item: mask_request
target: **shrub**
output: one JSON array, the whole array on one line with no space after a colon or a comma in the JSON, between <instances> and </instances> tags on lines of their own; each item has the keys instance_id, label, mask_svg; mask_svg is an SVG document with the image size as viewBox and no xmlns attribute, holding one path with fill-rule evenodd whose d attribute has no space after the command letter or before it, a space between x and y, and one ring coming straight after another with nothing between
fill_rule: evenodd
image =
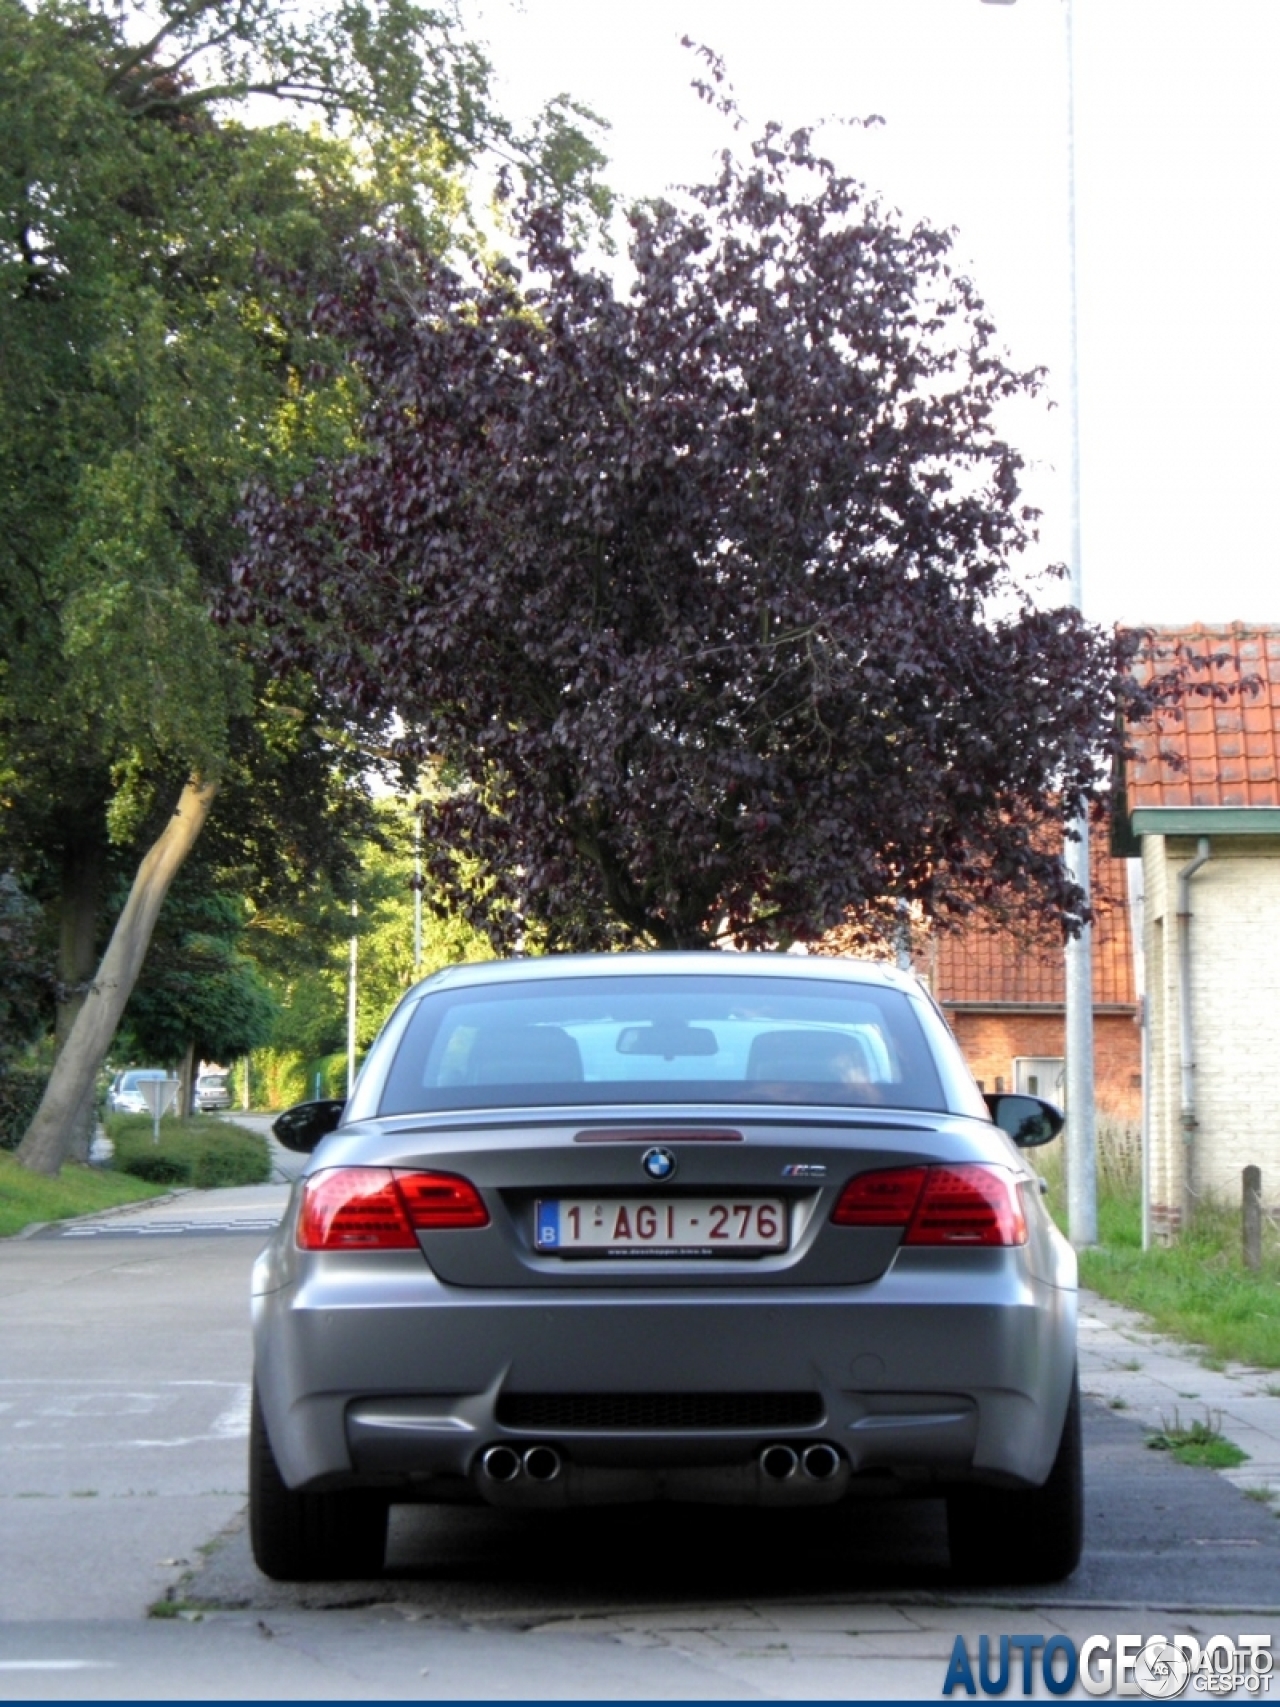
<instances>
[{"instance_id":1,"label":"shrub","mask_svg":"<svg viewBox=\"0 0 1280 1707\"><path fill-rule=\"evenodd\" d=\"M347 1094L348 1062L347 1051L343 1049L308 1063L309 1096L314 1096L316 1078L320 1080L320 1097L330 1099L345 1098Z\"/></svg>"},{"instance_id":2,"label":"shrub","mask_svg":"<svg viewBox=\"0 0 1280 1707\"><path fill-rule=\"evenodd\" d=\"M115 1170L152 1183L200 1188L265 1183L271 1172L270 1148L266 1137L225 1120L203 1121L197 1125L170 1117L161 1118L159 1142L155 1142L153 1122L149 1115L107 1115L104 1125L114 1147Z\"/></svg>"},{"instance_id":3,"label":"shrub","mask_svg":"<svg viewBox=\"0 0 1280 1707\"><path fill-rule=\"evenodd\" d=\"M306 1075L306 1064L303 1057L295 1052L272 1049L257 1049L250 1056L251 1084L251 1101L256 1108L281 1109L306 1099L310 1093Z\"/></svg>"},{"instance_id":4,"label":"shrub","mask_svg":"<svg viewBox=\"0 0 1280 1707\"><path fill-rule=\"evenodd\" d=\"M46 1073L12 1069L0 1074L0 1150L12 1150L17 1148L43 1095L47 1078Z\"/></svg>"}]
</instances>

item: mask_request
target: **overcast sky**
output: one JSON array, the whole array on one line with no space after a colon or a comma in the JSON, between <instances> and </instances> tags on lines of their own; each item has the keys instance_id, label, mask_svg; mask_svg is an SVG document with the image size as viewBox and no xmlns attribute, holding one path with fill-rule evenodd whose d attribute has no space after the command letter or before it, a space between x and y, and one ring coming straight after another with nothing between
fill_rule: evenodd
<instances>
[{"instance_id":1,"label":"overcast sky","mask_svg":"<svg viewBox=\"0 0 1280 1707\"><path fill-rule=\"evenodd\" d=\"M1275 500L1280 452L1280 366L1273 229L1280 176L1280 4L1275 0L1074 0L1084 608L1099 622L1279 621ZM833 125L823 148L906 213L956 228L957 252L978 283L1014 360L1050 368L1050 391L1065 407L1016 424L1015 437L1037 468L1030 494L1046 509L1041 556L1067 556L1067 149L1064 0L771 0L468 0L474 29L489 42L510 110L530 110L562 90L584 99L610 121L611 182L630 196L705 177L728 135L688 89L695 65L678 40L686 33L722 54L753 129L773 117L790 126L878 112L887 124L869 131Z\"/></svg>"}]
</instances>

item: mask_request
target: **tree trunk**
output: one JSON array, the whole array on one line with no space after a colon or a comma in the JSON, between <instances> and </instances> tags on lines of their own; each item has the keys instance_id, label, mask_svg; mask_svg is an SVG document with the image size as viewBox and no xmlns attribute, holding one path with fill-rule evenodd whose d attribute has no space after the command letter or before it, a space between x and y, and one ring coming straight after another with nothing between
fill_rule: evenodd
<instances>
[{"instance_id":1,"label":"tree trunk","mask_svg":"<svg viewBox=\"0 0 1280 1707\"><path fill-rule=\"evenodd\" d=\"M185 1120L194 1113L194 1095L197 1069L195 1043L189 1040L178 1066L179 1089L176 1113Z\"/></svg>"},{"instance_id":2,"label":"tree trunk","mask_svg":"<svg viewBox=\"0 0 1280 1707\"><path fill-rule=\"evenodd\" d=\"M59 939L57 972L59 983L55 1035L59 1050L65 1042L83 1005L96 964L95 951L107 850L100 840L95 838L66 846L61 863L58 914Z\"/></svg>"},{"instance_id":3,"label":"tree trunk","mask_svg":"<svg viewBox=\"0 0 1280 1707\"><path fill-rule=\"evenodd\" d=\"M92 1095L95 1077L111 1043L145 957L161 905L173 879L204 826L218 786L194 775L187 783L171 819L143 859L96 976L64 1046L60 1049L45 1095L17 1151L18 1160L34 1172L55 1176L71 1148L77 1116Z\"/></svg>"},{"instance_id":4,"label":"tree trunk","mask_svg":"<svg viewBox=\"0 0 1280 1707\"><path fill-rule=\"evenodd\" d=\"M54 1040L58 1051L64 1047L85 1000L96 963L95 948L107 851L104 839L100 836L70 844L64 849L60 876L58 970L59 987ZM69 1124L68 1156L84 1162L89 1156L95 1113L92 1083Z\"/></svg>"},{"instance_id":5,"label":"tree trunk","mask_svg":"<svg viewBox=\"0 0 1280 1707\"><path fill-rule=\"evenodd\" d=\"M97 1087L96 1074L88 1080L78 1108L68 1123L67 1138L62 1159L88 1163L91 1150L93 1134L96 1122L96 1097Z\"/></svg>"}]
</instances>

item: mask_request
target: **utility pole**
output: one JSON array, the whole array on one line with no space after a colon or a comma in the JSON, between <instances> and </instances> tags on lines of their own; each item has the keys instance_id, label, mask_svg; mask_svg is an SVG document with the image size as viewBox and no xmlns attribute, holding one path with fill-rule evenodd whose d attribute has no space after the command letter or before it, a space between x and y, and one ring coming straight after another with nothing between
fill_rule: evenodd
<instances>
[{"instance_id":1,"label":"utility pole","mask_svg":"<svg viewBox=\"0 0 1280 1707\"><path fill-rule=\"evenodd\" d=\"M413 962L415 980L420 976L422 953L422 900L423 882L422 859L422 827L421 806L415 811L415 864L414 887L414 929Z\"/></svg>"},{"instance_id":2,"label":"utility pole","mask_svg":"<svg viewBox=\"0 0 1280 1707\"><path fill-rule=\"evenodd\" d=\"M349 1098L355 1080L356 1062L357 982L358 956L358 939L356 929L358 906L354 897L351 904L352 930L349 948L347 1050L347 1093Z\"/></svg>"},{"instance_id":3,"label":"utility pole","mask_svg":"<svg viewBox=\"0 0 1280 1707\"><path fill-rule=\"evenodd\" d=\"M1067 940L1064 969L1066 1109L1066 1162L1069 1234L1077 1249L1097 1243L1095 1079L1094 1063L1092 945L1090 926L1086 925L1079 937ZM1065 39L1067 211L1069 327L1068 397L1070 520L1069 578L1071 604L1083 610L1081 498L1075 131L1075 65L1073 0L1061 0ZM1088 814L1076 814L1064 841L1064 865L1088 904L1090 889L1090 850ZM1014 5L1017 0L982 0L986 4Z\"/></svg>"}]
</instances>

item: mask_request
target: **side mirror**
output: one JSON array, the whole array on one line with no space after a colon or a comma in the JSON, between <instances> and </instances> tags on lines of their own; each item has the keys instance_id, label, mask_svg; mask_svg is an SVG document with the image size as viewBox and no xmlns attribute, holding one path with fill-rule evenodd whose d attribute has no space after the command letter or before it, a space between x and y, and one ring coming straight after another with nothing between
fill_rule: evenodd
<instances>
[{"instance_id":1,"label":"side mirror","mask_svg":"<svg viewBox=\"0 0 1280 1707\"><path fill-rule=\"evenodd\" d=\"M1062 1131L1065 1121L1063 1113L1053 1104L1031 1095L1007 1093L983 1094L993 1122L1021 1148L1033 1147L1049 1143Z\"/></svg>"},{"instance_id":2,"label":"side mirror","mask_svg":"<svg viewBox=\"0 0 1280 1707\"><path fill-rule=\"evenodd\" d=\"M272 1124L272 1130L279 1143L293 1151L308 1153L314 1150L321 1140L340 1125L346 1101L330 1100L302 1102L281 1113Z\"/></svg>"}]
</instances>

